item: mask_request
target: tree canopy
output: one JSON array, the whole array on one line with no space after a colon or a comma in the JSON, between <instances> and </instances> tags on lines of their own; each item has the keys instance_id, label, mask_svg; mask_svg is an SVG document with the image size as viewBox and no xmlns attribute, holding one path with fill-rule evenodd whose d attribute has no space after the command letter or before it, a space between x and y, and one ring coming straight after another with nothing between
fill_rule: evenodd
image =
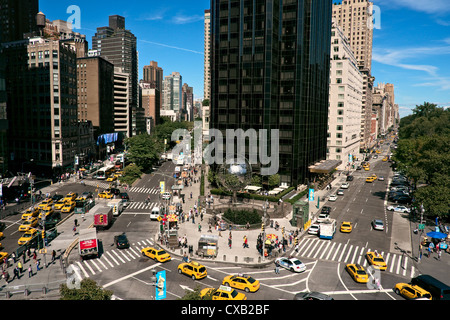
<instances>
[{"instance_id":1,"label":"tree canopy","mask_svg":"<svg viewBox=\"0 0 450 320\"><path fill-rule=\"evenodd\" d=\"M437 105L425 102L423 105L419 105L413 110L413 114L402 119L400 123L398 148L395 150L393 158L397 165L397 168L403 172L414 182L415 186L419 184L423 184L415 190L414 196L417 203L423 204L427 214L431 216L450 217L450 126L450 110L438 107Z\"/></svg>"}]
</instances>

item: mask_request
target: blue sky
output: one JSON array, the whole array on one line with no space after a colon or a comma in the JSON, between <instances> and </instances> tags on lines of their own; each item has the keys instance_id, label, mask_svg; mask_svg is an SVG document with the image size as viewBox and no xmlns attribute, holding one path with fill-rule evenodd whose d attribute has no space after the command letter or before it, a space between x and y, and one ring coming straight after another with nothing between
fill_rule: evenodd
<instances>
[{"instance_id":1,"label":"blue sky","mask_svg":"<svg viewBox=\"0 0 450 320\"><path fill-rule=\"evenodd\" d=\"M450 0L374 0L374 4L379 7L380 17L380 28L374 30L372 74L376 78L375 82L394 83L396 100L400 107L401 116L407 116L415 106L426 101L435 103L441 106L450 106ZM183 75L183 81L194 87L195 98L203 98L203 65L204 33L203 20L204 10L209 8L210 0L179 1L131 0L127 2L114 0L58 0L40 0L40 10L44 12L50 20L62 19L67 20L71 14L66 12L69 5L77 5L81 12L81 30L75 30L86 35L90 45L97 27L108 25L108 16L116 14L126 17L126 27L138 37L139 65L140 79L142 75L142 68L154 59L164 70L164 76L176 71Z\"/></svg>"}]
</instances>

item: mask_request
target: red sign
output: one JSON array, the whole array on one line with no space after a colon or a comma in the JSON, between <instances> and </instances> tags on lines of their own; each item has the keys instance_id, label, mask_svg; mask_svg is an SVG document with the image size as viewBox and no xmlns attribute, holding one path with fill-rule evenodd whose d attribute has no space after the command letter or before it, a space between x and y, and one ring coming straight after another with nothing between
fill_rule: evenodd
<instances>
[{"instance_id":1,"label":"red sign","mask_svg":"<svg viewBox=\"0 0 450 320\"><path fill-rule=\"evenodd\" d=\"M97 247L97 241L96 239L93 239L89 240L85 240L80 242L80 250L95 248Z\"/></svg>"}]
</instances>

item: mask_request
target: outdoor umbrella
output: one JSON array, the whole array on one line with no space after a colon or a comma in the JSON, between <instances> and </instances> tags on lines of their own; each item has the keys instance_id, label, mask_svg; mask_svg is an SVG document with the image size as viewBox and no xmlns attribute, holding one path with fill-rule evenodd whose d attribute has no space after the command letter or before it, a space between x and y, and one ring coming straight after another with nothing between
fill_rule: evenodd
<instances>
[{"instance_id":1,"label":"outdoor umbrella","mask_svg":"<svg viewBox=\"0 0 450 320\"><path fill-rule=\"evenodd\" d=\"M447 237L447 234L440 232L433 231L428 233L427 232L427 236L431 238L439 239L443 239Z\"/></svg>"}]
</instances>

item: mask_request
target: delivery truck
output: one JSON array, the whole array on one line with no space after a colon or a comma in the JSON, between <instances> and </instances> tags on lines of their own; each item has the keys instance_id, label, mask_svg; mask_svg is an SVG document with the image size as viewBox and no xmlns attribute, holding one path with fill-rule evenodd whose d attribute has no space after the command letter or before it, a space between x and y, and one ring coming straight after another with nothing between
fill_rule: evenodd
<instances>
[{"instance_id":1,"label":"delivery truck","mask_svg":"<svg viewBox=\"0 0 450 320\"><path fill-rule=\"evenodd\" d=\"M328 218L320 222L320 238L323 239L329 239L329 240L333 239L334 235L336 231L336 220L334 219Z\"/></svg>"},{"instance_id":2,"label":"delivery truck","mask_svg":"<svg viewBox=\"0 0 450 320\"><path fill-rule=\"evenodd\" d=\"M124 206L124 201L121 199L115 199L108 202L108 206L112 208L113 212L113 216L118 216L122 213Z\"/></svg>"},{"instance_id":3,"label":"delivery truck","mask_svg":"<svg viewBox=\"0 0 450 320\"><path fill-rule=\"evenodd\" d=\"M80 230L79 237L79 253L82 259L84 259L92 257L98 257L99 250L99 246L97 236L97 232L95 228L88 228L90 229L86 229Z\"/></svg>"},{"instance_id":4,"label":"delivery truck","mask_svg":"<svg viewBox=\"0 0 450 320\"><path fill-rule=\"evenodd\" d=\"M93 215L94 219L94 227L98 229L108 229L113 223L113 208L108 205L104 204L98 204L93 208L91 209L90 213Z\"/></svg>"}]
</instances>

